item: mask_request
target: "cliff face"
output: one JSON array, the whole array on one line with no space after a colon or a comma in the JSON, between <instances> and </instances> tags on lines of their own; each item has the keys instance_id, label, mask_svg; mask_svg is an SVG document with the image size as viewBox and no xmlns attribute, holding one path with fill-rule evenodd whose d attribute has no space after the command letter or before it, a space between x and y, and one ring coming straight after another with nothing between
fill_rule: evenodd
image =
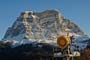
<instances>
[{"instance_id":1,"label":"cliff face","mask_svg":"<svg viewBox=\"0 0 90 60\"><path fill-rule=\"evenodd\" d=\"M34 39L38 40L42 39L47 40L53 40L57 38L59 36L64 34L64 35L68 32L75 35L84 35L83 31L75 24L69 20L68 19L64 19L61 14L61 13L56 10L47 10L45 11L40 13L31 11L26 11L21 13L21 14L16 20L12 26L13 27L9 27L3 39L4 40L19 40L28 39L26 40Z\"/></svg>"}]
</instances>

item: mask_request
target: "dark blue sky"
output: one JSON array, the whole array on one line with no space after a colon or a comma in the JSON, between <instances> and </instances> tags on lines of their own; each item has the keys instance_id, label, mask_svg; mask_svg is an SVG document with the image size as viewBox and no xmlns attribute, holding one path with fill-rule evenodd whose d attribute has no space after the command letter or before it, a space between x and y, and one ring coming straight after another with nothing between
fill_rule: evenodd
<instances>
[{"instance_id":1,"label":"dark blue sky","mask_svg":"<svg viewBox=\"0 0 90 60\"><path fill-rule=\"evenodd\" d=\"M29 10L34 10L38 12L41 12L48 9L58 9L62 14L65 18L69 19L74 22L81 27L82 30L89 35L90 33L90 26L89 28L90 22L90 0L0 0L0 39L3 37L8 27L10 27L22 11Z\"/></svg>"}]
</instances>

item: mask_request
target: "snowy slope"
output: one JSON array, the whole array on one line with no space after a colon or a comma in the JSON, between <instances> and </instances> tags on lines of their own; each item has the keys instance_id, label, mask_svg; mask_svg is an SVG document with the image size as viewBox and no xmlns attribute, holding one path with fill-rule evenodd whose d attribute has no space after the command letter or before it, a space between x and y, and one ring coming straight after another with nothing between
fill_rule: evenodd
<instances>
[{"instance_id":1,"label":"snowy slope","mask_svg":"<svg viewBox=\"0 0 90 60\"><path fill-rule=\"evenodd\" d=\"M79 27L75 24L69 20L62 17L61 13L59 11L55 10L47 10L45 11L40 13L31 11L26 11L21 13L21 14L16 20L11 27L9 27L5 35L2 40L5 42L11 41L12 42L13 40L13 45L17 45L22 44L31 43L35 42L40 43L47 43L57 46L56 41L57 43L57 37L58 37L62 35L67 35L68 32L71 36L73 35L76 39L75 41L78 43L81 41L88 39L88 37L84 37L84 32L79 28L81 27Z\"/></svg>"}]
</instances>

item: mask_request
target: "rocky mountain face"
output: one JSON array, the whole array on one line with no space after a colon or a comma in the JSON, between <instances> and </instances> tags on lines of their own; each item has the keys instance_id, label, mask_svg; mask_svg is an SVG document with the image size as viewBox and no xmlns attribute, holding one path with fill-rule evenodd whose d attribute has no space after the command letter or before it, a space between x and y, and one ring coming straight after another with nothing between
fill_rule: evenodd
<instances>
[{"instance_id":1,"label":"rocky mountain face","mask_svg":"<svg viewBox=\"0 0 90 60\"><path fill-rule=\"evenodd\" d=\"M11 27L9 27L3 39L4 40L17 40L19 41L27 39L28 40L50 40L48 41L52 40L52 41L56 39L58 36L62 35L66 35L67 32L68 34L68 32L74 35L84 35L84 32L75 24L69 20L62 17L61 13L59 11L55 10L46 10L46 11L38 13L39 12L28 11L22 12L18 18L16 20Z\"/></svg>"}]
</instances>

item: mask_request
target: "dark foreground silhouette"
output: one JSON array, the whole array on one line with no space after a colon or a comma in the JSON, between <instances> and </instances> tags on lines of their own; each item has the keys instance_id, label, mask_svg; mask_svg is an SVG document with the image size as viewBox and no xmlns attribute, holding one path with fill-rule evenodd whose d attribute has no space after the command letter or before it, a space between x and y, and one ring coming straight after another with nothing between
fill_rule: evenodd
<instances>
[{"instance_id":1,"label":"dark foreground silhouette","mask_svg":"<svg viewBox=\"0 0 90 60\"><path fill-rule=\"evenodd\" d=\"M61 60L63 59L59 57L55 57L53 56L55 52L59 52L60 50L60 49L49 44L44 44L40 43L38 44L27 44L21 45L13 48L9 45L11 44L8 44L4 45L6 44L1 44L0 47L0 60ZM82 56L77 59L74 60L81 60L81 58L84 57L86 57L82 55ZM82 53L83 54L86 54L84 53L83 52L82 50ZM90 49L89 51L88 49L89 52L87 53L90 53ZM88 50L85 50L84 52L86 51ZM84 58L82 59L83 60L84 60ZM87 58L87 60L88 60L88 59Z\"/></svg>"}]
</instances>

